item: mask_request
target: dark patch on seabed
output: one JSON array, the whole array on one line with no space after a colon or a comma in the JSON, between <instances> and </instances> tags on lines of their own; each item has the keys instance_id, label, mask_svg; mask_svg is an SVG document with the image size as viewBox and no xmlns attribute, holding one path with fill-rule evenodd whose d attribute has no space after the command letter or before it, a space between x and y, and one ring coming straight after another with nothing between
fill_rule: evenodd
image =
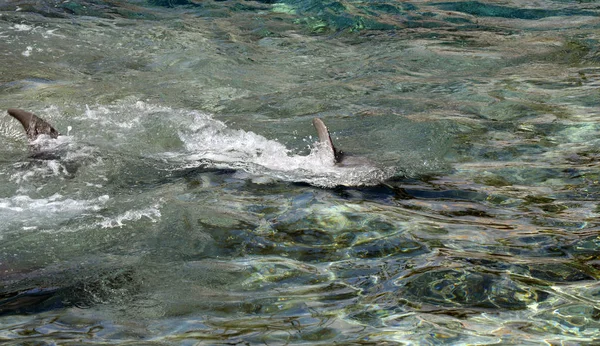
<instances>
[{"instance_id":1,"label":"dark patch on seabed","mask_svg":"<svg viewBox=\"0 0 600 346\"><path fill-rule=\"evenodd\" d=\"M0 107L33 110L67 137L27 144L18 122L0 116L0 342L11 344L115 344L208 345L218 344L493 345L595 345L600 343L600 105L599 2L584 0L446 1L246 0L98 0L64 1L10 0L0 2ZM314 147L313 117L323 118L337 147L367 163L362 171L315 163L320 157Z\"/></svg>"}]
</instances>

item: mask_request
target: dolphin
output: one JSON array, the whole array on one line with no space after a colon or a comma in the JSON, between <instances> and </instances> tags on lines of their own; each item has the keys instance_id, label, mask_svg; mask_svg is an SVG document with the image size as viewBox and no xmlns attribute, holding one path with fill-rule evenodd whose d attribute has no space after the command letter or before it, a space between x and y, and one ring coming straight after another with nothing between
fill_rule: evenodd
<instances>
[{"instance_id":1,"label":"dolphin","mask_svg":"<svg viewBox=\"0 0 600 346\"><path fill-rule=\"evenodd\" d=\"M337 150L334 145L332 140L328 129L324 123L320 118L313 118L313 125L317 132L319 141L327 150L331 152L332 156L334 159L334 164L340 163L344 159L344 154L341 150Z\"/></svg>"},{"instance_id":2,"label":"dolphin","mask_svg":"<svg viewBox=\"0 0 600 346\"><path fill-rule=\"evenodd\" d=\"M51 125L43 119L32 113L19 109L12 108L7 110L9 115L13 117L19 121L23 127L30 145L31 153L30 157L34 159L49 160L53 160L60 159L62 156L61 151L56 148L49 149L33 143L40 135L46 135L53 139L57 139L61 134ZM65 169L69 172L78 170L75 166L71 165Z\"/></svg>"},{"instance_id":3,"label":"dolphin","mask_svg":"<svg viewBox=\"0 0 600 346\"><path fill-rule=\"evenodd\" d=\"M319 142L331 153L333 158L333 162L336 166L347 167L367 166L372 167L376 167L376 165L368 159L364 157L354 156L347 155L346 153L341 150L337 149L333 143L331 136L327 127L324 123L320 118L313 118L313 125L317 131Z\"/></svg>"},{"instance_id":4,"label":"dolphin","mask_svg":"<svg viewBox=\"0 0 600 346\"><path fill-rule=\"evenodd\" d=\"M32 113L19 109L8 109L8 114L18 120L22 125L25 130L27 137L29 141L35 141L39 135L48 135L52 138L57 138L60 134L49 123Z\"/></svg>"}]
</instances>

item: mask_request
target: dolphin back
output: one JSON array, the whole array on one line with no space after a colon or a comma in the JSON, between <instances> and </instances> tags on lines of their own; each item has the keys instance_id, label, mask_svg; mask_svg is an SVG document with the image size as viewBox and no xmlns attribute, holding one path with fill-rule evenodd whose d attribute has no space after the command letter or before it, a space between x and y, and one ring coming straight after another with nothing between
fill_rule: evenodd
<instances>
[{"instance_id":1,"label":"dolphin back","mask_svg":"<svg viewBox=\"0 0 600 346\"><path fill-rule=\"evenodd\" d=\"M20 109L8 109L8 114L18 120L22 125L25 130L28 140L32 141L38 138L38 136L43 134L48 135L52 138L57 138L59 135L58 131L57 131L48 123L34 114Z\"/></svg>"},{"instance_id":2,"label":"dolphin back","mask_svg":"<svg viewBox=\"0 0 600 346\"><path fill-rule=\"evenodd\" d=\"M318 133L319 142L324 144L332 152L334 159L334 163L338 163L342 160L343 156L343 152L336 150L334 145L329 132L326 126L323 121L319 118L313 118L313 124Z\"/></svg>"}]
</instances>

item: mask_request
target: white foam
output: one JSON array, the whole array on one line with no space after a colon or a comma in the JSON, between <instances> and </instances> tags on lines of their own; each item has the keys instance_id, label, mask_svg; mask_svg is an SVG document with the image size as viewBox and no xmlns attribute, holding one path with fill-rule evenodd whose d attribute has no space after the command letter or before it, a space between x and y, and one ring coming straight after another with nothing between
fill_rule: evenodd
<instances>
[{"instance_id":1,"label":"white foam","mask_svg":"<svg viewBox=\"0 0 600 346\"><path fill-rule=\"evenodd\" d=\"M68 136L58 136L57 138L53 138L49 135L41 134L33 141L30 144L37 146L41 149L54 151L60 149L64 148L72 143L72 137Z\"/></svg>"},{"instance_id":2,"label":"white foam","mask_svg":"<svg viewBox=\"0 0 600 346\"><path fill-rule=\"evenodd\" d=\"M64 199L62 195L58 194L55 194L47 198L37 199L33 199L28 196L22 195L14 196L10 198L6 198L0 199L0 210L9 210L17 212L24 212L24 211L44 214L63 212L93 210L98 210L101 208L94 202L106 202L106 198L104 196L92 201L81 201L70 199Z\"/></svg>"},{"instance_id":3,"label":"white foam","mask_svg":"<svg viewBox=\"0 0 600 346\"><path fill-rule=\"evenodd\" d=\"M33 51L33 48L31 46L27 46L25 52L24 50L21 54L26 57L29 57L30 56L32 51Z\"/></svg>"},{"instance_id":4,"label":"white foam","mask_svg":"<svg viewBox=\"0 0 600 346\"><path fill-rule=\"evenodd\" d=\"M139 210L129 210L122 214L118 215L114 217L103 217L103 221L99 222L99 226L103 228L122 228L127 221L137 221L143 218L148 218L153 222L157 222L161 215L158 204L155 206Z\"/></svg>"},{"instance_id":5,"label":"white foam","mask_svg":"<svg viewBox=\"0 0 600 346\"><path fill-rule=\"evenodd\" d=\"M46 226L49 224L54 224L80 216L85 213L94 212L101 210L104 203L108 200L107 196L102 196L98 198L90 200L77 200L70 198L66 198L59 194L55 194L49 197L37 199L32 198L26 195L19 195L8 198L0 198L0 218L2 222L0 225L0 230L9 229L14 229L15 226L20 226L22 230L36 229L41 226Z\"/></svg>"},{"instance_id":6,"label":"white foam","mask_svg":"<svg viewBox=\"0 0 600 346\"><path fill-rule=\"evenodd\" d=\"M30 31L34 29L36 27L24 24L16 24L10 27L16 31Z\"/></svg>"},{"instance_id":7,"label":"white foam","mask_svg":"<svg viewBox=\"0 0 600 346\"><path fill-rule=\"evenodd\" d=\"M28 167L24 170L23 169L19 169L14 173L10 175L9 180L19 185L23 184L35 178L42 177L46 177L64 175L68 174L66 167L56 160L42 160L39 165ZM18 163L14 166L22 165L24 163Z\"/></svg>"},{"instance_id":8,"label":"white foam","mask_svg":"<svg viewBox=\"0 0 600 346\"><path fill-rule=\"evenodd\" d=\"M52 30L48 30L43 34L41 35L45 38L48 38L52 36L55 37L66 38L66 36L54 33L59 29L50 29Z\"/></svg>"},{"instance_id":9,"label":"white foam","mask_svg":"<svg viewBox=\"0 0 600 346\"><path fill-rule=\"evenodd\" d=\"M86 145L82 145L76 142L72 136L60 136L54 139L47 135L40 135L38 138L30 143L33 148L34 154L43 156L44 152L51 156L55 156L57 159L47 159L31 161L22 161L12 164L16 169L10 176L10 181L18 184L22 184L37 178L51 177L70 176L72 173L68 171L67 166L71 162L75 162L79 160L97 155L97 148Z\"/></svg>"}]
</instances>

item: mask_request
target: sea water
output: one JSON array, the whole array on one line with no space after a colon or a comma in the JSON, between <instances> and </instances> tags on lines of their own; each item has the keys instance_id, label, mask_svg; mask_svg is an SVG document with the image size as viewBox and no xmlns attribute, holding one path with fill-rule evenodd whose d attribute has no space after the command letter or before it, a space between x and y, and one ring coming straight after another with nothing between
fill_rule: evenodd
<instances>
[{"instance_id":1,"label":"sea water","mask_svg":"<svg viewBox=\"0 0 600 346\"><path fill-rule=\"evenodd\" d=\"M70 1L11 0L0 3L0 108L23 108L47 120L65 136L28 143L18 122L7 115L0 117L0 339L9 344L53 344L206 345L212 344L537 345L593 345L600 342L600 263L598 258L600 222L600 4L588 0L436 1L198 1L194 0ZM318 143L312 118L323 118L337 147L366 164L352 167L337 166Z\"/></svg>"}]
</instances>

